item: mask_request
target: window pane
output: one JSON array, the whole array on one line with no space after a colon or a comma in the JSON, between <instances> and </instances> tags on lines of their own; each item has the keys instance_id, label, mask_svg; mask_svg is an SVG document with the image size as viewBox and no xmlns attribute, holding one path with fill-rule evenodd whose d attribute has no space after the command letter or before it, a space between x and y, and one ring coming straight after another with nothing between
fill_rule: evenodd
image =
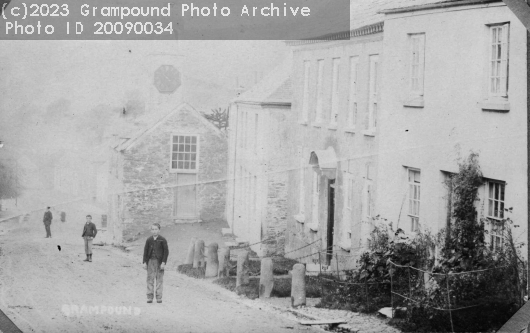
<instances>
[{"instance_id":1,"label":"window pane","mask_svg":"<svg viewBox=\"0 0 530 333\"><path fill-rule=\"evenodd\" d=\"M503 201L504 201L504 184L499 184L500 188L500 200Z\"/></svg>"},{"instance_id":2,"label":"window pane","mask_svg":"<svg viewBox=\"0 0 530 333\"><path fill-rule=\"evenodd\" d=\"M191 161L195 161L196 159L196 154L191 154Z\"/></svg>"},{"instance_id":3,"label":"window pane","mask_svg":"<svg viewBox=\"0 0 530 333\"><path fill-rule=\"evenodd\" d=\"M190 162L184 162L184 169L189 169L190 167Z\"/></svg>"},{"instance_id":4,"label":"window pane","mask_svg":"<svg viewBox=\"0 0 530 333\"><path fill-rule=\"evenodd\" d=\"M488 216L493 216L493 200L489 199L488 212ZM491 186L490 189L491 191Z\"/></svg>"},{"instance_id":5,"label":"window pane","mask_svg":"<svg viewBox=\"0 0 530 333\"><path fill-rule=\"evenodd\" d=\"M193 136L192 138L191 136L191 142L192 144L196 144L197 140L197 137Z\"/></svg>"},{"instance_id":6,"label":"window pane","mask_svg":"<svg viewBox=\"0 0 530 333\"><path fill-rule=\"evenodd\" d=\"M196 163L195 162L191 162L190 164L190 168L192 169L196 169Z\"/></svg>"},{"instance_id":7,"label":"window pane","mask_svg":"<svg viewBox=\"0 0 530 333\"><path fill-rule=\"evenodd\" d=\"M172 142L174 143L178 143L178 136L172 136Z\"/></svg>"},{"instance_id":8,"label":"window pane","mask_svg":"<svg viewBox=\"0 0 530 333\"><path fill-rule=\"evenodd\" d=\"M179 149L178 150L179 152L183 152L184 150L184 146L185 148L184 144L179 144Z\"/></svg>"},{"instance_id":9,"label":"window pane","mask_svg":"<svg viewBox=\"0 0 530 333\"><path fill-rule=\"evenodd\" d=\"M500 204L500 216L499 216L501 219L504 218L504 202L501 201Z\"/></svg>"},{"instance_id":10,"label":"window pane","mask_svg":"<svg viewBox=\"0 0 530 333\"><path fill-rule=\"evenodd\" d=\"M190 152L191 148L190 145L186 144L185 147L185 152Z\"/></svg>"},{"instance_id":11,"label":"window pane","mask_svg":"<svg viewBox=\"0 0 530 333\"><path fill-rule=\"evenodd\" d=\"M177 162L172 162L172 168L175 169L177 168Z\"/></svg>"},{"instance_id":12,"label":"window pane","mask_svg":"<svg viewBox=\"0 0 530 333\"><path fill-rule=\"evenodd\" d=\"M187 136L185 138L185 143L190 143L191 139L191 137Z\"/></svg>"},{"instance_id":13,"label":"window pane","mask_svg":"<svg viewBox=\"0 0 530 333\"><path fill-rule=\"evenodd\" d=\"M180 161L178 163L178 169L183 169L184 164L182 163L184 162Z\"/></svg>"},{"instance_id":14,"label":"window pane","mask_svg":"<svg viewBox=\"0 0 530 333\"><path fill-rule=\"evenodd\" d=\"M196 152L196 145L191 145L191 152Z\"/></svg>"},{"instance_id":15,"label":"window pane","mask_svg":"<svg viewBox=\"0 0 530 333\"><path fill-rule=\"evenodd\" d=\"M494 201L494 217L498 217L499 216L498 211L498 201Z\"/></svg>"}]
</instances>

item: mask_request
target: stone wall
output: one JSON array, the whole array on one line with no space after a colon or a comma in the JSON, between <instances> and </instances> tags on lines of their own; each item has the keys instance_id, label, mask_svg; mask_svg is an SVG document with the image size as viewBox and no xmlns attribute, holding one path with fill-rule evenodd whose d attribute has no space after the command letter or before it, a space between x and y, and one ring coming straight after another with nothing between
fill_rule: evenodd
<instances>
[{"instance_id":1,"label":"stone wall","mask_svg":"<svg viewBox=\"0 0 530 333\"><path fill-rule=\"evenodd\" d=\"M174 204L175 187L177 183L177 174L170 171L171 134L195 134L200 136L199 170L197 176L197 220L207 221L217 219L224 219L226 183L227 143L226 136L204 120L194 111L183 108L172 115L123 152L123 173L122 180L124 192L122 202L123 208L124 238L128 239L145 230L152 223L156 222L165 225L174 223L175 219L173 210Z\"/></svg>"}]
</instances>

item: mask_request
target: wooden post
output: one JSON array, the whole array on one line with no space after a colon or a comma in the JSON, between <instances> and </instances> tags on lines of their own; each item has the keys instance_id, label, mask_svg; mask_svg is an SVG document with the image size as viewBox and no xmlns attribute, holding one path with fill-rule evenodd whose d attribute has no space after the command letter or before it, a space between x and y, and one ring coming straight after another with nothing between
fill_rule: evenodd
<instances>
[{"instance_id":1,"label":"wooden post","mask_svg":"<svg viewBox=\"0 0 530 333\"><path fill-rule=\"evenodd\" d=\"M264 258L261 262L260 274L259 295L260 298L269 298L273 289L274 284L273 269L273 263L272 258Z\"/></svg>"},{"instance_id":2,"label":"wooden post","mask_svg":"<svg viewBox=\"0 0 530 333\"><path fill-rule=\"evenodd\" d=\"M293 266L292 275L291 298L291 304L293 308L307 305L306 304L305 276L306 270L305 265L301 264L296 264Z\"/></svg>"},{"instance_id":3,"label":"wooden post","mask_svg":"<svg viewBox=\"0 0 530 333\"><path fill-rule=\"evenodd\" d=\"M202 260L203 262L204 246L204 241L202 240L197 240L195 243L194 257L193 264L193 268L199 268L201 265Z\"/></svg>"},{"instance_id":4,"label":"wooden post","mask_svg":"<svg viewBox=\"0 0 530 333\"><path fill-rule=\"evenodd\" d=\"M230 248L226 247L228 248L223 248L218 252L219 254L218 256L219 260L218 277L228 277L229 275L230 263Z\"/></svg>"},{"instance_id":5,"label":"wooden post","mask_svg":"<svg viewBox=\"0 0 530 333\"><path fill-rule=\"evenodd\" d=\"M237 266L236 289L236 294L241 294L242 292L242 287L248 285L249 283L249 254L248 250L243 252L238 255Z\"/></svg>"},{"instance_id":6,"label":"wooden post","mask_svg":"<svg viewBox=\"0 0 530 333\"><path fill-rule=\"evenodd\" d=\"M197 238L195 237L193 237L188 248L185 264L193 264L194 260L195 244L197 240Z\"/></svg>"},{"instance_id":7,"label":"wooden post","mask_svg":"<svg viewBox=\"0 0 530 333\"><path fill-rule=\"evenodd\" d=\"M205 276L206 278L211 277L216 277L218 274L219 267L218 252L218 245L217 243L213 243L208 246L206 261L206 265Z\"/></svg>"}]
</instances>

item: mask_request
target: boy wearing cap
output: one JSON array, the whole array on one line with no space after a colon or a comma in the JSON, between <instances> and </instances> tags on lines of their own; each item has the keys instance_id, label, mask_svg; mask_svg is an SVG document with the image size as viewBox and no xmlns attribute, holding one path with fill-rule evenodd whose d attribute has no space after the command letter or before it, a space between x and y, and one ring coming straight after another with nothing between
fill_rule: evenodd
<instances>
[{"instance_id":1,"label":"boy wearing cap","mask_svg":"<svg viewBox=\"0 0 530 333\"><path fill-rule=\"evenodd\" d=\"M147 271L147 303L153 303L154 294L156 294L157 303L162 303L163 279L164 271L168 256L168 247L166 239L159 235L160 231L160 226L158 223L154 223L150 229L152 236L148 237L145 243L143 261L144 267ZM156 293L154 290L155 280L156 278Z\"/></svg>"}]
</instances>

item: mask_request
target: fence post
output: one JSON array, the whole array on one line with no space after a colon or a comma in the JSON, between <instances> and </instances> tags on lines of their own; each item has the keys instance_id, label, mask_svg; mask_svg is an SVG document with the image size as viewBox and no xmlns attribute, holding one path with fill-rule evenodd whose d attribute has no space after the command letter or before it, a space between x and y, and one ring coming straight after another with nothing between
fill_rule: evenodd
<instances>
[{"instance_id":1,"label":"fence post","mask_svg":"<svg viewBox=\"0 0 530 333\"><path fill-rule=\"evenodd\" d=\"M206 264L205 277L213 277L217 276L219 267L218 252L218 245L217 243L213 243L208 246L206 261Z\"/></svg>"},{"instance_id":2,"label":"fence post","mask_svg":"<svg viewBox=\"0 0 530 333\"><path fill-rule=\"evenodd\" d=\"M241 295L242 291L242 287L249 284L249 271L248 266L249 256L249 252L245 250L244 252L239 254L238 256L237 265L236 288L236 293Z\"/></svg>"},{"instance_id":3,"label":"fence post","mask_svg":"<svg viewBox=\"0 0 530 333\"><path fill-rule=\"evenodd\" d=\"M259 291L259 298L269 298L273 289L274 284L273 269L273 263L272 258L264 258L261 262L260 274Z\"/></svg>"},{"instance_id":4,"label":"fence post","mask_svg":"<svg viewBox=\"0 0 530 333\"><path fill-rule=\"evenodd\" d=\"M218 277L227 277L229 276L230 264L230 248L226 247L228 248L222 248L220 251L218 256L219 260L219 264Z\"/></svg>"},{"instance_id":5,"label":"fence post","mask_svg":"<svg viewBox=\"0 0 530 333\"><path fill-rule=\"evenodd\" d=\"M185 264L193 264L194 260L195 242L197 241L197 237L193 237L188 248Z\"/></svg>"},{"instance_id":6,"label":"fence post","mask_svg":"<svg viewBox=\"0 0 530 333\"><path fill-rule=\"evenodd\" d=\"M304 264L294 264L292 271L292 275L291 298L291 304L293 308L306 305L306 301L305 278L305 273L306 269Z\"/></svg>"},{"instance_id":7,"label":"fence post","mask_svg":"<svg viewBox=\"0 0 530 333\"><path fill-rule=\"evenodd\" d=\"M193 268L199 268L201 265L202 260L203 262L204 246L204 241L202 240L198 240L195 242L194 255L193 264Z\"/></svg>"},{"instance_id":8,"label":"fence post","mask_svg":"<svg viewBox=\"0 0 530 333\"><path fill-rule=\"evenodd\" d=\"M449 285L450 287L449 280L449 274L446 274L447 295L448 301L448 305L449 313L450 317L451 327L452 332L454 332L454 328L452 316L451 305L450 296Z\"/></svg>"},{"instance_id":9,"label":"fence post","mask_svg":"<svg viewBox=\"0 0 530 333\"><path fill-rule=\"evenodd\" d=\"M390 273L391 285L391 302L392 314L392 318L394 318L394 311L393 294L393 269ZM392 263L391 264L393 267Z\"/></svg>"}]
</instances>

